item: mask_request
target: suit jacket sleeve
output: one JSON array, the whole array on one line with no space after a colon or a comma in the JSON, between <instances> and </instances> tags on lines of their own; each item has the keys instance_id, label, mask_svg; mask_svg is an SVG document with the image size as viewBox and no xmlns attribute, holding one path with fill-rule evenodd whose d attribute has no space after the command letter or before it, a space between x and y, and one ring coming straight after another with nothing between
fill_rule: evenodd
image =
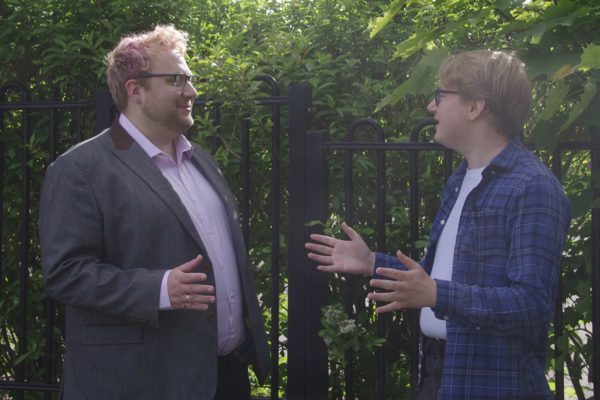
<instances>
[{"instance_id":1,"label":"suit jacket sleeve","mask_svg":"<svg viewBox=\"0 0 600 400\"><path fill-rule=\"evenodd\" d=\"M67 305L93 312L115 316L138 322L146 322L158 327L158 311L161 280L166 270L147 269L142 266L120 266L103 263L104 236L103 231L103 220L96 196L77 164L72 158L63 156L48 168L42 193L40 211L40 237L45 288L50 296Z\"/></svg>"}]
</instances>

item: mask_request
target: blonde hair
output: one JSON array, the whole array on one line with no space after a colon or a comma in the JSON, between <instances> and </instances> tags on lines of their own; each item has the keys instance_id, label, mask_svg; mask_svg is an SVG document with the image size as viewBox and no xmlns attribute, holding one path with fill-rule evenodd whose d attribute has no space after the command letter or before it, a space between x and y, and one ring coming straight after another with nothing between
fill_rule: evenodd
<instances>
[{"instance_id":1,"label":"blonde hair","mask_svg":"<svg viewBox=\"0 0 600 400\"><path fill-rule=\"evenodd\" d=\"M458 92L459 97L464 100L485 99L486 103L485 110L490 117L498 133L510 137L518 134L522 129L526 119L532 99L532 85L526 74L524 63L513 54L501 51L475 50L454 55L444 61L441 66L439 72L440 83L447 88L455 88Z\"/></svg>"},{"instance_id":2,"label":"blonde hair","mask_svg":"<svg viewBox=\"0 0 600 400\"><path fill-rule=\"evenodd\" d=\"M151 70L152 66L152 58L155 54L164 49L176 49L183 55L186 51L188 34L177 30L171 25L157 25L153 31L130 35L123 38L119 43L106 57L107 70L106 71L109 89L117 107L121 112L127 107L128 95L125 85L127 81ZM144 80L140 80L140 85L144 87Z\"/></svg>"}]
</instances>

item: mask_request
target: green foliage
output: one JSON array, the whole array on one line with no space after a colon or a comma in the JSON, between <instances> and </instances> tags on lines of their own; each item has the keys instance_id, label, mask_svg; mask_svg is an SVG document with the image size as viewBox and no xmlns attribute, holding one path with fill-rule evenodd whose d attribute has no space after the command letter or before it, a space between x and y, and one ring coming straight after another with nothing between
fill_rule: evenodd
<instances>
[{"instance_id":1,"label":"green foliage","mask_svg":"<svg viewBox=\"0 0 600 400\"><path fill-rule=\"evenodd\" d=\"M73 84L90 103L97 89L106 88L103 58L124 34L152 28L156 23L171 23L190 33L189 65L210 81L198 95L222 101L220 125L215 127L210 107L194 109L193 140L210 149L215 137L220 146L215 156L236 196L241 199L241 116L250 116L251 214L250 254L255 280L266 322L270 327L271 214L271 132L273 125L269 107L258 106L252 98L271 94L269 86L252 80L263 73L275 77L285 97L290 83L310 83L313 93L313 129L328 130L332 141L343 141L347 125L359 117L374 117L383 127L388 141L408 141L411 128L427 114L441 61L449 54L468 49L489 48L516 51L525 62L535 87L531 116L523 128L528 140L537 142L539 157L549 165L554 144L564 140L589 140L589 125L599 124L597 84L599 78L600 43L596 31L600 8L595 0L526 1L516 0L371 0L205 0L153 1L91 0L7 0L0 3L0 51L4 57L0 67L0 83L18 81L29 87L33 101L46 101L52 84L63 81L60 99L74 98ZM15 349L18 320L22 154L21 111L8 111L0 138L4 147L3 206L3 266L0 331L2 379L13 379L17 360L26 365L26 380L33 382L42 380L45 317L36 223L40 188L49 158L48 111L29 112L34 138L29 145L32 171L30 263L27 354L20 361ZM565 333L559 344L566 356L556 361L550 358L548 368L564 362L573 381L588 371L592 352L588 326L591 320L590 269L590 210L592 200L589 152L562 152L562 180L573 205L574 217L564 259L563 290ZM386 242L377 244L376 229L375 151L354 151L354 227L372 248L382 247L389 251L410 251L408 153L390 151L386 156ZM282 172L279 205L283 212L280 227L280 378L279 396L286 395L287 281L287 217L289 140L287 136L288 109L282 106L280 162ZM410 333L405 311L386 318L387 385L389 399L408 398ZM414 247L423 249L439 204L444 179L443 152L428 152L419 154L419 238ZM344 207L344 151L335 151L330 156L330 219L327 233L339 236ZM364 399L374 398L377 371L369 349L361 344L355 359L357 375L355 389ZM356 314L364 327L374 320L374 305L364 300L370 290L367 279L357 279L354 289ZM60 111L59 116L59 153L76 143L76 112ZM343 359L330 358L330 398L342 399ZM59 309L55 317L57 339L52 380L60 376L65 314ZM344 281L332 275L329 282L331 305L343 301ZM85 109L81 124L85 137L93 136L93 109ZM375 134L366 127L355 132L354 141L375 141ZM269 389L259 388L252 377L255 395L268 395ZM422 131L420 141L432 141L432 131ZM7 101L21 101L13 90L7 94ZM463 160L455 154L454 167ZM29 393L27 398L38 398L40 394Z\"/></svg>"},{"instance_id":2,"label":"green foliage","mask_svg":"<svg viewBox=\"0 0 600 400\"><path fill-rule=\"evenodd\" d=\"M330 374L330 397L343 397L345 390L345 380L342 379L343 371L347 364L346 351L352 349L356 357L357 363L354 370L361 371L358 379L363 381L363 385L358 385L358 391L356 397L362 399L375 398L376 394L373 385L368 384L368 379L377 379L373 372L377 370L376 358L373 352L373 347L381 347L387 340L377 336L374 319L363 311L354 319L350 319L343 311L342 305L338 304L322 307L323 317L321 321L324 329L319 332L319 336L323 337L328 350L330 363L332 370Z\"/></svg>"}]
</instances>

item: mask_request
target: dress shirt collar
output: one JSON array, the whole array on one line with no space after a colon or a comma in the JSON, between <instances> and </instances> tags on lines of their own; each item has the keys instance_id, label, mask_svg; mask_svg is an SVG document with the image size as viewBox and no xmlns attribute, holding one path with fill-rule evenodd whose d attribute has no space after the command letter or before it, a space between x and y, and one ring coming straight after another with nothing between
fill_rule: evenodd
<instances>
[{"instance_id":1,"label":"dress shirt collar","mask_svg":"<svg viewBox=\"0 0 600 400\"><path fill-rule=\"evenodd\" d=\"M125 130L140 146L147 153L150 158L152 158L160 154L168 155L155 146L125 115L124 113L121 113L119 119L119 123ZM174 140L174 144L176 149L177 165L180 165L184 153L190 160L194 150L194 149L190 143L185 137L184 135L180 134Z\"/></svg>"}]
</instances>

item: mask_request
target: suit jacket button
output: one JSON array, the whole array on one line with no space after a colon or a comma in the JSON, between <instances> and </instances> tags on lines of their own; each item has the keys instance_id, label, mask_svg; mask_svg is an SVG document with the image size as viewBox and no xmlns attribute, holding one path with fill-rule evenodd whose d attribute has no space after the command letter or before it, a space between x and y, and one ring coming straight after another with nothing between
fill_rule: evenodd
<instances>
[{"instance_id":1,"label":"suit jacket button","mask_svg":"<svg viewBox=\"0 0 600 400\"><path fill-rule=\"evenodd\" d=\"M208 314L207 319L210 321L214 321L216 318L216 314L213 312L212 312Z\"/></svg>"},{"instance_id":2,"label":"suit jacket button","mask_svg":"<svg viewBox=\"0 0 600 400\"><path fill-rule=\"evenodd\" d=\"M207 265L204 266L204 269L205 273L209 273L212 272L212 268L211 266L207 264Z\"/></svg>"}]
</instances>

